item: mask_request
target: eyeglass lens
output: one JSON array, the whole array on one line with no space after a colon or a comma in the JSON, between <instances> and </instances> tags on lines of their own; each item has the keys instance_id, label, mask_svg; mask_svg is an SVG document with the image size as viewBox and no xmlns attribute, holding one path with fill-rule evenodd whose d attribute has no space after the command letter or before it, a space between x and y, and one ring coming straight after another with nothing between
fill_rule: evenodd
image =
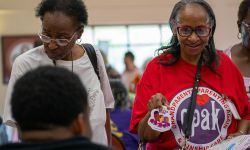
<instances>
[{"instance_id":1,"label":"eyeglass lens","mask_svg":"<svg viewBox=\"0 0 250 150\"><path fill-rule=\"evenodd\" d=\"M45 35L41 34L39 34L40 39L45 43L49 43L53 40L60 46L66 46L70 41L66 39L53 39Z\"/></svg>"},{"instance_id":2,"label":"eyeglass lens","mask_svg":"<svg viewBox=\"0 0 250 150\"><path fill-rule=\"evenodd\" d=\"M210 32L210 28L206 27L197 27L194 29L193 29L190 27L178 27L177 29L180 36L184 36L185 37L189 36L194 32L199 36L208 36Z\"/></svg>"}]
</instances>

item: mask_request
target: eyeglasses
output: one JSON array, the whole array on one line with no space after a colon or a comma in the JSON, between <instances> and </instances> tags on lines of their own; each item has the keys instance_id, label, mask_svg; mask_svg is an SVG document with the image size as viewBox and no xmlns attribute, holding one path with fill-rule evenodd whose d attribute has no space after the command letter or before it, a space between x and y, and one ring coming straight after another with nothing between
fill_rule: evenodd
<instances>
[{"instance_id":1,"label":"eyeglasses","mask_svg":"<svg viewBox=\"0 0 250 150\"><path fill-rule=\"evenodd\" d=\"M242 20L242 24L246 27L249 32L250 30L250 25L243 21Z\"/></svg>"},{"instance_id":2,"label":"eyeglasses","mask_svg":"<svg viewBox=\"0 0 250 150\"><path fill-rule=\"evenodd\" d=\"M62 46L67 46L72 40L77 31L75 31L73 35L72 35L70 39L54 39L41 33L38 33L38 35L42 42L49 44L53 39L55 41L57 45Z\"/></svg>"},{"instance_id":3,"label":"eyeglasses","mask_svg":"<svg viewBox=\"0 0 250 150\"><path fill-rule=\"evenodd\" d=\"M178 28L177 26L177 31L180 36L185 37L190 37L188 36L192 35L193 32L195 32L197 36L201 37L205 37L209 35L211 31L211 28L209 27L203 26L199 26L194 29L188 26L179 26Z\"/></svg>"}]
</instances>

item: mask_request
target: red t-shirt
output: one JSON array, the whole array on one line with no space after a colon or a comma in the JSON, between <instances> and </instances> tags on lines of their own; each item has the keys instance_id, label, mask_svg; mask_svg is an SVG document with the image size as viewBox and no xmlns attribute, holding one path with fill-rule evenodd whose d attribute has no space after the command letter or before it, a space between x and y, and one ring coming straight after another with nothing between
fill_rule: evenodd
<instances>
[{"instance_id":1,"label":"red t-shirt","mask_svg":"<svg viewBox=\"0 0 250 150\"><path fill-rule=\"evenodd\" d=\"M201 78L197 98L197 102L194 114L192 128L192 133L188 143L189 149L206 149L224 140L228 134L236 132L237 128L237 122L232 115L228 104L226 100L222 98L222 94L228 97L233 102L236 107L238 112L242 119L250 120L250 106L244 86L242 76L236 67L226 55L221 52L218 52L220 64L215 73L206 66L202 66L201 73ZM196 66L188 63L182 59L179 59L176 64L169 66L165 66L158 63L158 58L154 58L148 65L136 89L136 95L133 108L130 129L131 132L136 133L137 123L145 116L148 111L147 104L151 96L157 93L162 93L170 103L171 110L170 111L172 125L172 129L160 135L159 139L153 142L147 143L147 149L157 150L162 149L172 149L178 147L178 145L182 145L184 141L184 136L182 129L183 119L187 111L187 107L191 96L196 70Z\"/></svg>"}]
</instances>

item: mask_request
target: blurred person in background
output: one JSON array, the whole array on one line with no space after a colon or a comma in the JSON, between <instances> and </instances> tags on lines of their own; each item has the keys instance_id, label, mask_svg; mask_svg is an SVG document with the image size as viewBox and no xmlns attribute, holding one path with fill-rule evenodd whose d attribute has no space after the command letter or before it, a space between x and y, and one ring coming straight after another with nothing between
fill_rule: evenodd
<instances>
[{"instance_id":1,"label":"blurred person in background","mask_svg":"<svg viewBox=\"0 0 250 150\"><path fill-rule=\"evenodd\" d=\"M102 51L100 51L102 55L104 62L107 74L109 79L117 79L121 78L120 74L119 73L115 68L111 66L111 63L110 65L106 54Z\"/></svg>"},{"instance_id":2,"label":"blurred person in background","mask_svg":"<svg viewBox=\"0 0 250 150\"><path fill-rule=\"evenodd\" d=\"M125 53L124 58L125 69L121 76L121 79L126 88L127 88L128 92L135 93L136 87L137 82L140 80L140 76L141 76L140 72L138 68L135 64L134 62L135 58L134 54L130 51L129 51Z\"/></svg>"},{"instance_id":3,"label":"blurred person in background","mask_svg":"<svg viewBox=\"0 0 250 150\"><path fill-rule=\"evenodd\" d=\"M239 34L238 32L238 38L242 40L240 43L234 45L226 50L225 51L225 52L232 60L236 65L240 71L243 77L244 81L244 82L248 96L249 102L250 100L250 0L243 0L240 5L238 11L238 20L237 22Z\"/></svg>"},{"instance_id":4,"label":"blurred person in background","mask_svg":"<svg viewBox=\"0 0 250 150\"><path fill-rule=\"evenodd\" d=\"M128 93L126 88L122 82L118 79L110 79L110 83L113 95L114 95L115 103L115 108L111 113L111 119L113 122L113 130L112 132L116 134L124 143L127 150L134 150L138 149L138 136L135 134L128 132L129 128L131 116L131 102L132 101L128 100Z\"/></svg>"}]
</instances>

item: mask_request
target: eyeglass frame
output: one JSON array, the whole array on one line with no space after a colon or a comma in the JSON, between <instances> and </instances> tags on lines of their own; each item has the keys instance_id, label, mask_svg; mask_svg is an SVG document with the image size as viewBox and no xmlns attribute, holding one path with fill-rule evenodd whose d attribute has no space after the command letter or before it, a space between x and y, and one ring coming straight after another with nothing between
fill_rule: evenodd
<instances>
[{"instance_id":1,"label":"eyeglass frame","mask_svg":"<svg viewBox=\"0 0 250 150\"><path fill-rule=\"evenodd\" d=\"M207 26L200 26L196 27L193 29L192 27L188 26L177 26L177 33L182 37L188 37L192 35L193 33L194 31L195 33L198 37L208 37L212 30L212 28ZM197 29L200 28L202 28L200 27L208 29L208 31L207 35L202 36L197 33ZM180 30L179 32L180 28L187 28L191 29L192 33L191 31L189 35L186 35L180 34Z\"/></svg>"},{"instance_id":2,"label":"eyeglass frame","mask_svg":"<svg viewBox=\"0 0 250 150\"><path fill-rule=\"evenodd\" d=\"M42 42L48 44L52 42L52 40L54 40L58 46L62 46L62 47L66 46L70 43L77 32L78 30L82 28L82 26L78 28L77 28L75 32L73 34L70 39L62 38L63 39L52 38L48 36L41 33L38 33L38 35ZM60 44L59 40L60 42L60 40L64 40L68 43L64 45ZM42 36L44 36L48 38L49 42L45 42L42 38Z\"/></svg>"}]
</instances>

